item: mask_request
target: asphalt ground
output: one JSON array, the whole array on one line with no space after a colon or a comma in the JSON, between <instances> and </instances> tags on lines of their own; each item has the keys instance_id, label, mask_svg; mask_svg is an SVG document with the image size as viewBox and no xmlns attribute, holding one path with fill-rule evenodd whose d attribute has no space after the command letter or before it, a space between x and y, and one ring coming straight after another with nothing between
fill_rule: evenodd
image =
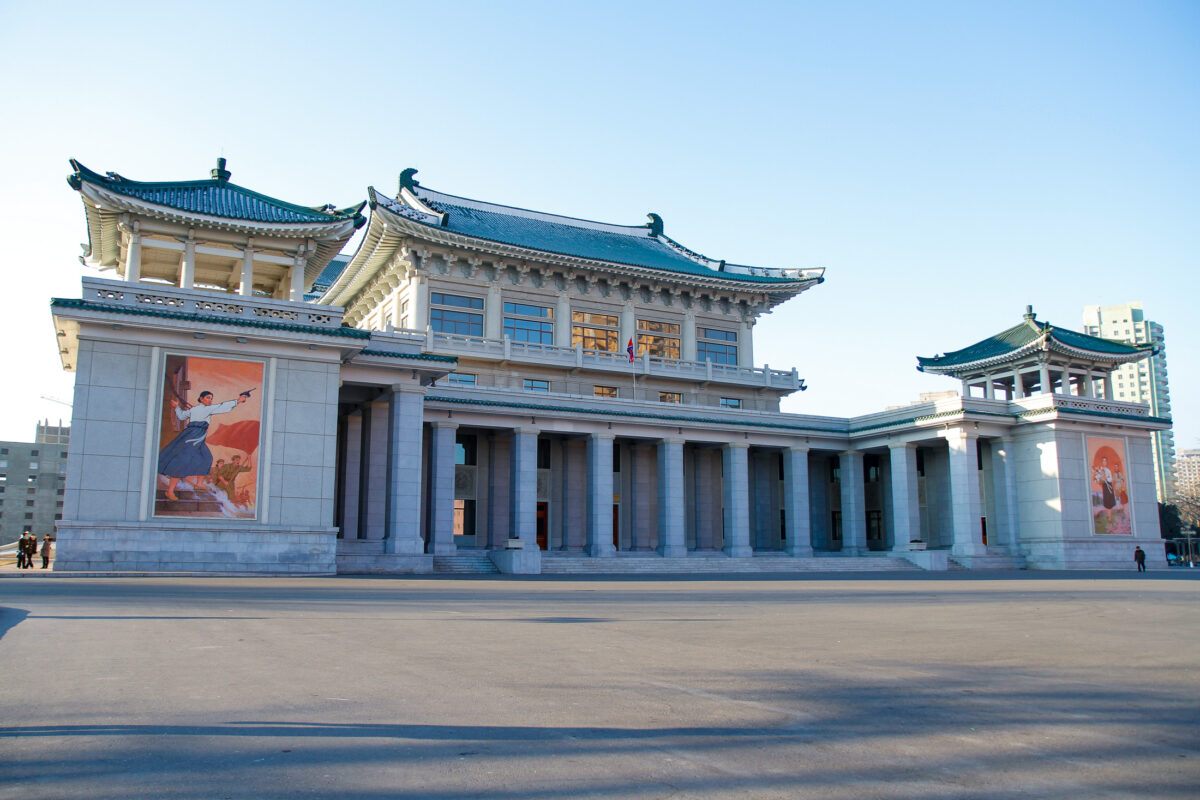
<instances>
[{"instance_id":1,"label":"asphalt ground","mask_svg":"<svg viewBox=\"0 0 1200 800\"><path fill-rule=\"evenodd\" d=\"M0 580L0 798L557 798L1196 798L1200 793L1200 586L1195 571L1064 576L1028 573L663 579L447 578L21 578Z\"/></svg>"}]
</instances>

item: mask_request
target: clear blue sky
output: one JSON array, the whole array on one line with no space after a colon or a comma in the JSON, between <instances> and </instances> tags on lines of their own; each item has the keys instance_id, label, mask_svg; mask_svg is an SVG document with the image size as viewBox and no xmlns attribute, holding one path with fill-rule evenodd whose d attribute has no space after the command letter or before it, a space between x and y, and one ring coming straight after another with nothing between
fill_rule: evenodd
<instances>
[{"instance_id":1,"label":"clear blue sky","mask_svg":"<svg viewBox=\"0 0 1200 800\"><path fill-rule=\"evenodd\" d=\"M7 288L0 309L10 387L0 417L0 439L29 439L37 418L69 416L69 409L38 397L70 398L71 376L60 373L47 298L79 295L78 243L87 239L81 204L65 182L70 157L141 180L205 178L217 155L226 155L235 182L295 202L353 204L370 184L392 194L399 170L413 165L426 185L452 193L610 222L641 224L648 210L663 215L668 235L712 257L765 266L827 267L826 283L777 309L758 326L756 360L799 370L812 389L785 402L789 411L820 414L866 413L956 384L915 372L915 357L964 346L1017 322L1027 303L1056 325L1079 328L1083 306L1139 300L1166 330L1177 447L1200 447L1196 260L1200 242L1200 3L338 3L0 3L0 10L3 171L0 206Z\"/></svg>"}]
</instances>

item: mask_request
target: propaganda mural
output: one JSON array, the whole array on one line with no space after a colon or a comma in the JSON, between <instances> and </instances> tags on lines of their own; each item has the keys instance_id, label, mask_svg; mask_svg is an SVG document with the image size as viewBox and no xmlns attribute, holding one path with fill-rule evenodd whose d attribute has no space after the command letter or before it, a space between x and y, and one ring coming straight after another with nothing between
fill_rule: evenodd
<instances>
[{"instance_id":1,"label":"propaganda mural","mask_svg":"<svg viewBox=\"0 0 1200 800\"><path fill-rule=\"evenodd\" d=\"M1087 437L1087 460L1089 480L1092 529L1095 534L1132 534L1132 530L1126 449L1124 438Z\"/></svg>"},{"instance_id":2,"label":"propaganda mural","mask_svg":"<svg viewBox=\"0 0 1200 800\"><path fill-rule=\"evenodd\" d=\"M157 461L154 512L156 516L226 519L252 519L257 517L257 507L262 406L263 364L259 362L177 355L165 356Z\"/></svg>"}]
</instances>

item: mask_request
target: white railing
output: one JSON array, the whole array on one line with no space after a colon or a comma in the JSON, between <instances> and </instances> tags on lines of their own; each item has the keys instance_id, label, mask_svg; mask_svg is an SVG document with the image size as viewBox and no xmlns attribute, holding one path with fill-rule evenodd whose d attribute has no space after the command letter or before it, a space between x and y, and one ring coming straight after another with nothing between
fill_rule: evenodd
<instances>
[{"instance_id":1,"label":"white railing","mask_svg":"<svg viewBox=\"0 0 1200 800\"><path fill-rule=\"evenodd\" d=\"M499 340L463 335L430 332L425 333L425 348L427 352L578 369L590 369L710 382L755 385L778 389L797 390L800 384L796 371L771 370L768 365L757 368L638 355L632 365L625 353L589 350L580 346L566 347L519 342L507 338Z\"/></svg>"},{"instance_id":2,"label":"white railing","mask_svg":"<svg viewBox=\"0 0 1200 800\"><path fill-rule=\"evenodd\" d=\"M130 282L88 278L83 278L83 300L113 305L121 305L205 316L227 317L249 320L269 321L321 327L341 327L343 308L330 306L319 306L309 303L278 300L255 296L244 296L205 290L187 290L172 286L143 282Z\"/></svg>"},{"instance_id":3,"label":"white railing","mask_svg":"<svg viewBox=\"0 0 1200 800\"><path fill-rule=\"evenodd\" d=\"M1106 399L1057 394L1037 394L1028 397L1015 399L1013 403L1028 412L1042 410L1061 409L1065 411L1076 410L1114 414L1138 417L1150 417L1150 409L1148 405Z\"/></svg>"}]
</instances>

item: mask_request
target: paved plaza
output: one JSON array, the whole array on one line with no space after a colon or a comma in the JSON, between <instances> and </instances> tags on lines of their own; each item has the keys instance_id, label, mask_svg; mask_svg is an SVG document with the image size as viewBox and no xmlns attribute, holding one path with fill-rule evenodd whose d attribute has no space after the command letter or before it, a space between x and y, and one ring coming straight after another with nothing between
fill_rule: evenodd
<instances>
[{"instance_id":1,"label":"paved plaza","mask_svg":"<svg viewBox=\"0 0 1200 800\"><path fill-rule=\"evenodd\" d=\"M64 578L50 575L3 578L0 585L0 798L534 798L1194 798L1200 785L1200 584L1189 571L1154 574L1033 575L1026 573L711 579Z\"/></svg>"}]
</instances>

